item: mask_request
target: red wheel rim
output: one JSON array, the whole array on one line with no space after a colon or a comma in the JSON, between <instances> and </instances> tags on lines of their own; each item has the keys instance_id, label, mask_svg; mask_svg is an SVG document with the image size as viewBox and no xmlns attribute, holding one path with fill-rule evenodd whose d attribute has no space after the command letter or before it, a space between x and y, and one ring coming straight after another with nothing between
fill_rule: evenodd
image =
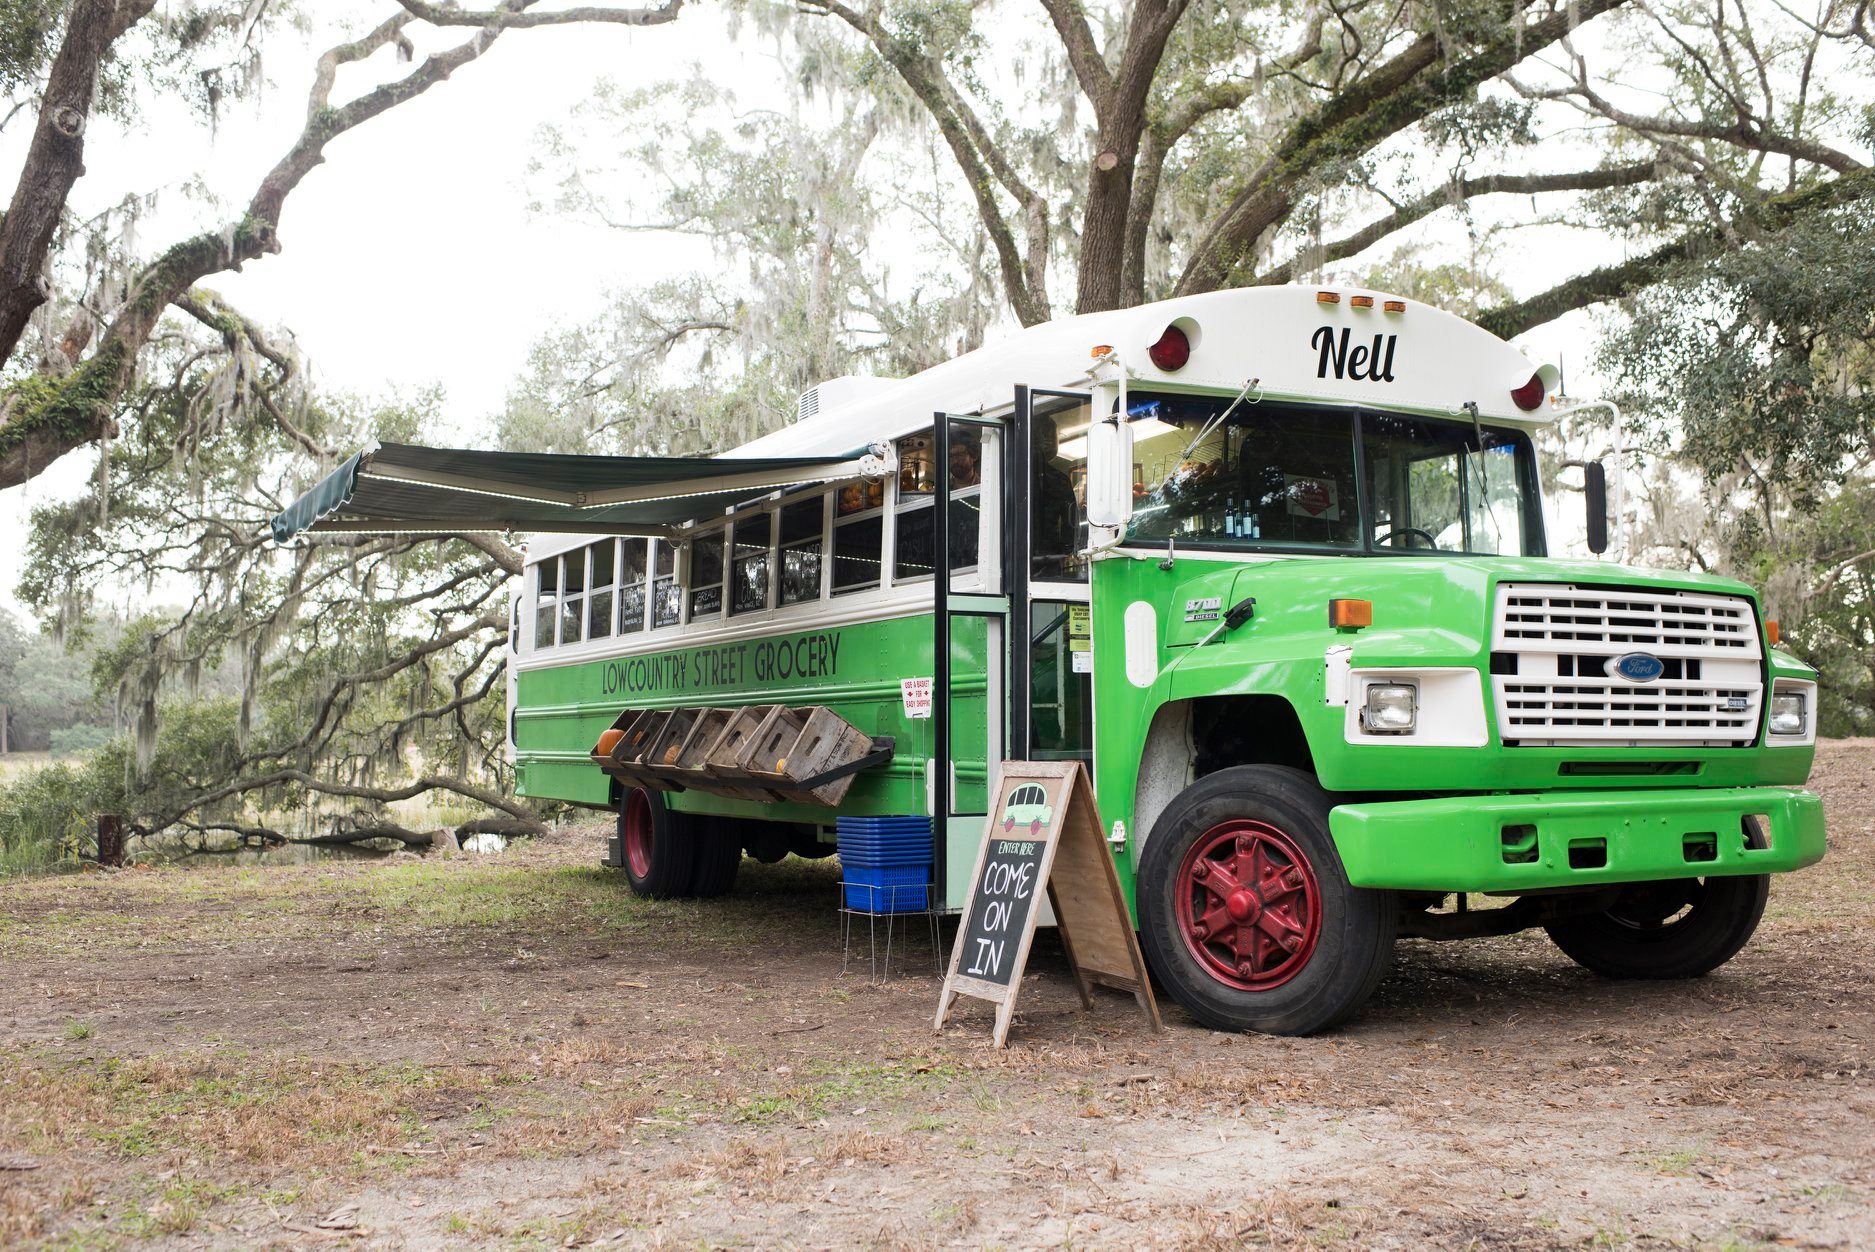
<instances>
[{"instance_id":1,"label":"red wheel rim","mask_svg":"<svg viewBox=\"0 0 1875 1252\"><path fill-rule=\"evenodd\" d=\"M648 798L643 788L633 788L628 797L624 814L623 837L625 856L631 872L641 880L650 872L653 841L653 820Z\"/></svg>"},{"instance_id":2,"label":"red wheel rim","mask_svg":"<svg viewBox=\"0 0 1875 1252\"><path fill-rule=\"evenodd\" d=\"M1266 991L1286 983L1307 964L1319 940L1322 920L1321 892L1308 858L1293 839L1279 829L1261 821L1237 820L1219 824L1203 834L1185 855L1175 882L1178 927L1187 947L1206 972L1227 986L1246 991Z\"/></svg>"}]
</instances>

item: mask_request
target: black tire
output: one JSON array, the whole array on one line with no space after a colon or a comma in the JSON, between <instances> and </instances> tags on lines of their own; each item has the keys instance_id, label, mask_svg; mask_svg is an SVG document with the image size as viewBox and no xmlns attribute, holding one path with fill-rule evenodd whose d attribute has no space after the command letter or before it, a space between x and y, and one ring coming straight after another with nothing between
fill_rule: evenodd
<instances>
[{"instance_id":1,"label":"black tire","mask_svg":"<svg viewBox=\"0 0 1875 1252\"><path fill-rule=\"evenodd\" d=\"M652 898L672 898L692 894L692 884L697 868L697 841L691 837L692 820L686 815L669 810L661 793L631 786L621 797L618 821L620 856L629 885L635 894Z\"/></svg>"},{"instance_id":2,"label":"black tire","mask_svg":"<svg viewBox=\"0 0 1875 1252\"><path fill-rule=\"evenodd\" d=\"M742 860L746 826L755 824L736 820L706 816L691 816L690 835L694 848L694 869L689 895L711 899L732 891Z\"/></svg>"},{"instance_id":3,"label":"black tire","mask_svg":"<svg viewBox=\"0 0 1875 1252\"><path fill-rule=\"evenodd\" d=\"M1553 922L1545 929L1556 946L1579 965L1608 978L1658 980L1695 978L1710 973L1734 957L1749 941L1762 918L1769 892L1769 875L1751 875L1669 880L1628 885L1605 912ZM1766 839L1754 819L1749 819L1744 837L1749 847L1764 848Z\"/></svg>"},{"instance_id":4,"label":"black tire","mask_svg":"<svg viewBox=\"0 0 1875 1252\"><path fill-rule=\"evenodd\" d=\"M785 859L792 851L790 827L784 825L757 820L748 820L741 823L743 846L750 857L763 864L775 864Z\"/></svg>"},{"instance_id":5,"label":"black tire","mask_svg":"<svg viewBox=\"0 0 1875 1252\"><path fill-rule=\"evenodd\" d=\"M819 840L817 828L810 824L798 824L790 827L790 850L794 855L807 859L818 860L832 856L838 849L833 841L823 842Z\"/></svg>"},{"instance_id":6,"label":"black tire","mask_svg":"<svg viewBox=\"0 0 1875 1252\"><path fill-rule=\"evenodd\" d=\"M1398 921L1398 899L1393 893L1352 888L1335 849L1328 825L1330 801L1311 775L1289 767L1237 766L1207 775L1174 799L1155 824L1139 865L1137 902L1144 953L1154 972L1182 1007L1200 1022L1215 1029L1285 1035L1307 1035L1347 1020L1367 1000L1389 967ZM1222 900L1209 894L1217 869L1237 876L1239 865L1262 864L1268 872L1242 902L1242 884ZM1230 924L1232 939L1215 944L1200 938L1198 924L1215 914ZM1253 945L1253 958L1237 968L1252 969L1240 978L1222 969L1226 951L1237 953L1239 940ZM1211 850L1247 857L1246 846L1263 855L1261 861L1214 860ZM1290 949L1268 935L1263 918L1291 938ZM1206 912L1197 917L1193 902L1203 902Z\"/></svg>"}]
</instances>

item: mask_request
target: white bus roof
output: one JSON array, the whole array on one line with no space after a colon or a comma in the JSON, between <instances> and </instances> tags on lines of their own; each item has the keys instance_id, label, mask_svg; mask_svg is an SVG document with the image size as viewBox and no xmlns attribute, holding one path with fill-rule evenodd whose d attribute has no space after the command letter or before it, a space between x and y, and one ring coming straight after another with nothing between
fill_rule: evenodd
<instances>
[{"instance_id":1,"label":"white bus roof","mask_svg":"<svg viewBox=\"0 0 1875 1252\"><path fill-rule=\"evenodd\" d=\"M1546 402L1556 376L1483 328L1424 303L1381 292L1291 285L1224 290L1108 312L1073 316L1030 327L905 379L844 386L812 416L722 455L729 457L787 457L823 454L924 428L935 412L993 412L1011 405L1015 385L1064 390L1085 389L1094 348L1105 345L1117 352L1133 388L1235 393L1254 377L1263 397L1363 405L1430 415L1460 416L1471 401L1482 419L1531 427L1555 420ZM1156 369L1146 351L1173 324L1185 331L1191 343L1190 361L1173 373ZM1521 409L1510 394L1542 375L1535 408Z\"/></svg>"}]
</instances>

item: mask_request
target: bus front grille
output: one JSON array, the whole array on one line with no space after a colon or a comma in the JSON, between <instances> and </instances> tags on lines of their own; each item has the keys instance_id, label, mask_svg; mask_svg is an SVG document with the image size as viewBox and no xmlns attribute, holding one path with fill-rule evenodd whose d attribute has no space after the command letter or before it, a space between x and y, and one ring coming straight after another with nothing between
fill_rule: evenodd
<instances>
[{"instance_id":1,"label":"bus front grille","mask_svg":"<svg viewBox=\"0 0 1875 1252\"><path fill-rule=\"evenodd\" d=\"M1499 737L1509 746L1743 746L1756 740L1763 696L1762 655L1755 616L1748 599L1691 591L1556 584L1505 584L1499 587L1493 626L1493 685ZM1616 673L1616 661L1637 652L1656 659L1658 678L1631 682Z\"/></svg>"}]
</instances>

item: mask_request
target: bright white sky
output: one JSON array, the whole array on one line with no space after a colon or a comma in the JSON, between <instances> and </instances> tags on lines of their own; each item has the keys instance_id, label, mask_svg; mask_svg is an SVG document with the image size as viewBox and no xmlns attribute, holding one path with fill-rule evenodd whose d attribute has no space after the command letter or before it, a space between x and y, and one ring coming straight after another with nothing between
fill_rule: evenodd
<instances>
[{"instance_id":1,"label":"bright white sky","mask_svg":"<svg viewBox=\"0 0 1875 1252\"><path fill-rule=\"evenodd\" d=\"M564 118L604 75L637 86L682 76L693 62L736 87L744 105L762 103L763 85L775 82L774 49L746 29L732 42L720 11L691 5L676 23L644 29L604 25L508 32L489 53L425 95L329 144L326 160L289 199L280 231L283 251L209 283L252 319L293 329L320 385L369 395L441 384L466 440L498 409L534 341L553 327L598 311L607 288L651 282L707 260L705 245L691 238L621 232L529 211L525 176L539 126ZM213 138L176 103L128 135L98 118L88 138L87 173L74 191L73 209L89 214L130 194L162 193L138 232L145 253L232 219L299 130L316 52L382 18L392 5L353 1L349 25L326 17L302 47L279 35L266 42L268 86L259 98L228 103ZM0 492L0 534L21 535L33 503L84 491L92 458L81 452L25 486ZM1588 319L1579 316L1527 338L1526 350L1539 361L1568 357L1573 384L1586 354ZM1536 239L1519 288L1531 292L1581 261L1579 238L1563 258ZM340 75L336 101L392 76L389 51ZM0 605L21 611L12 594L23 558L19 543L0 544ZM20 125L0 145L0 172L17 170L28 128ZM417 27L420 54L462 36ZM213 205L191 190L185 171L198 175Z\"/></svg>"}]
</instances>

